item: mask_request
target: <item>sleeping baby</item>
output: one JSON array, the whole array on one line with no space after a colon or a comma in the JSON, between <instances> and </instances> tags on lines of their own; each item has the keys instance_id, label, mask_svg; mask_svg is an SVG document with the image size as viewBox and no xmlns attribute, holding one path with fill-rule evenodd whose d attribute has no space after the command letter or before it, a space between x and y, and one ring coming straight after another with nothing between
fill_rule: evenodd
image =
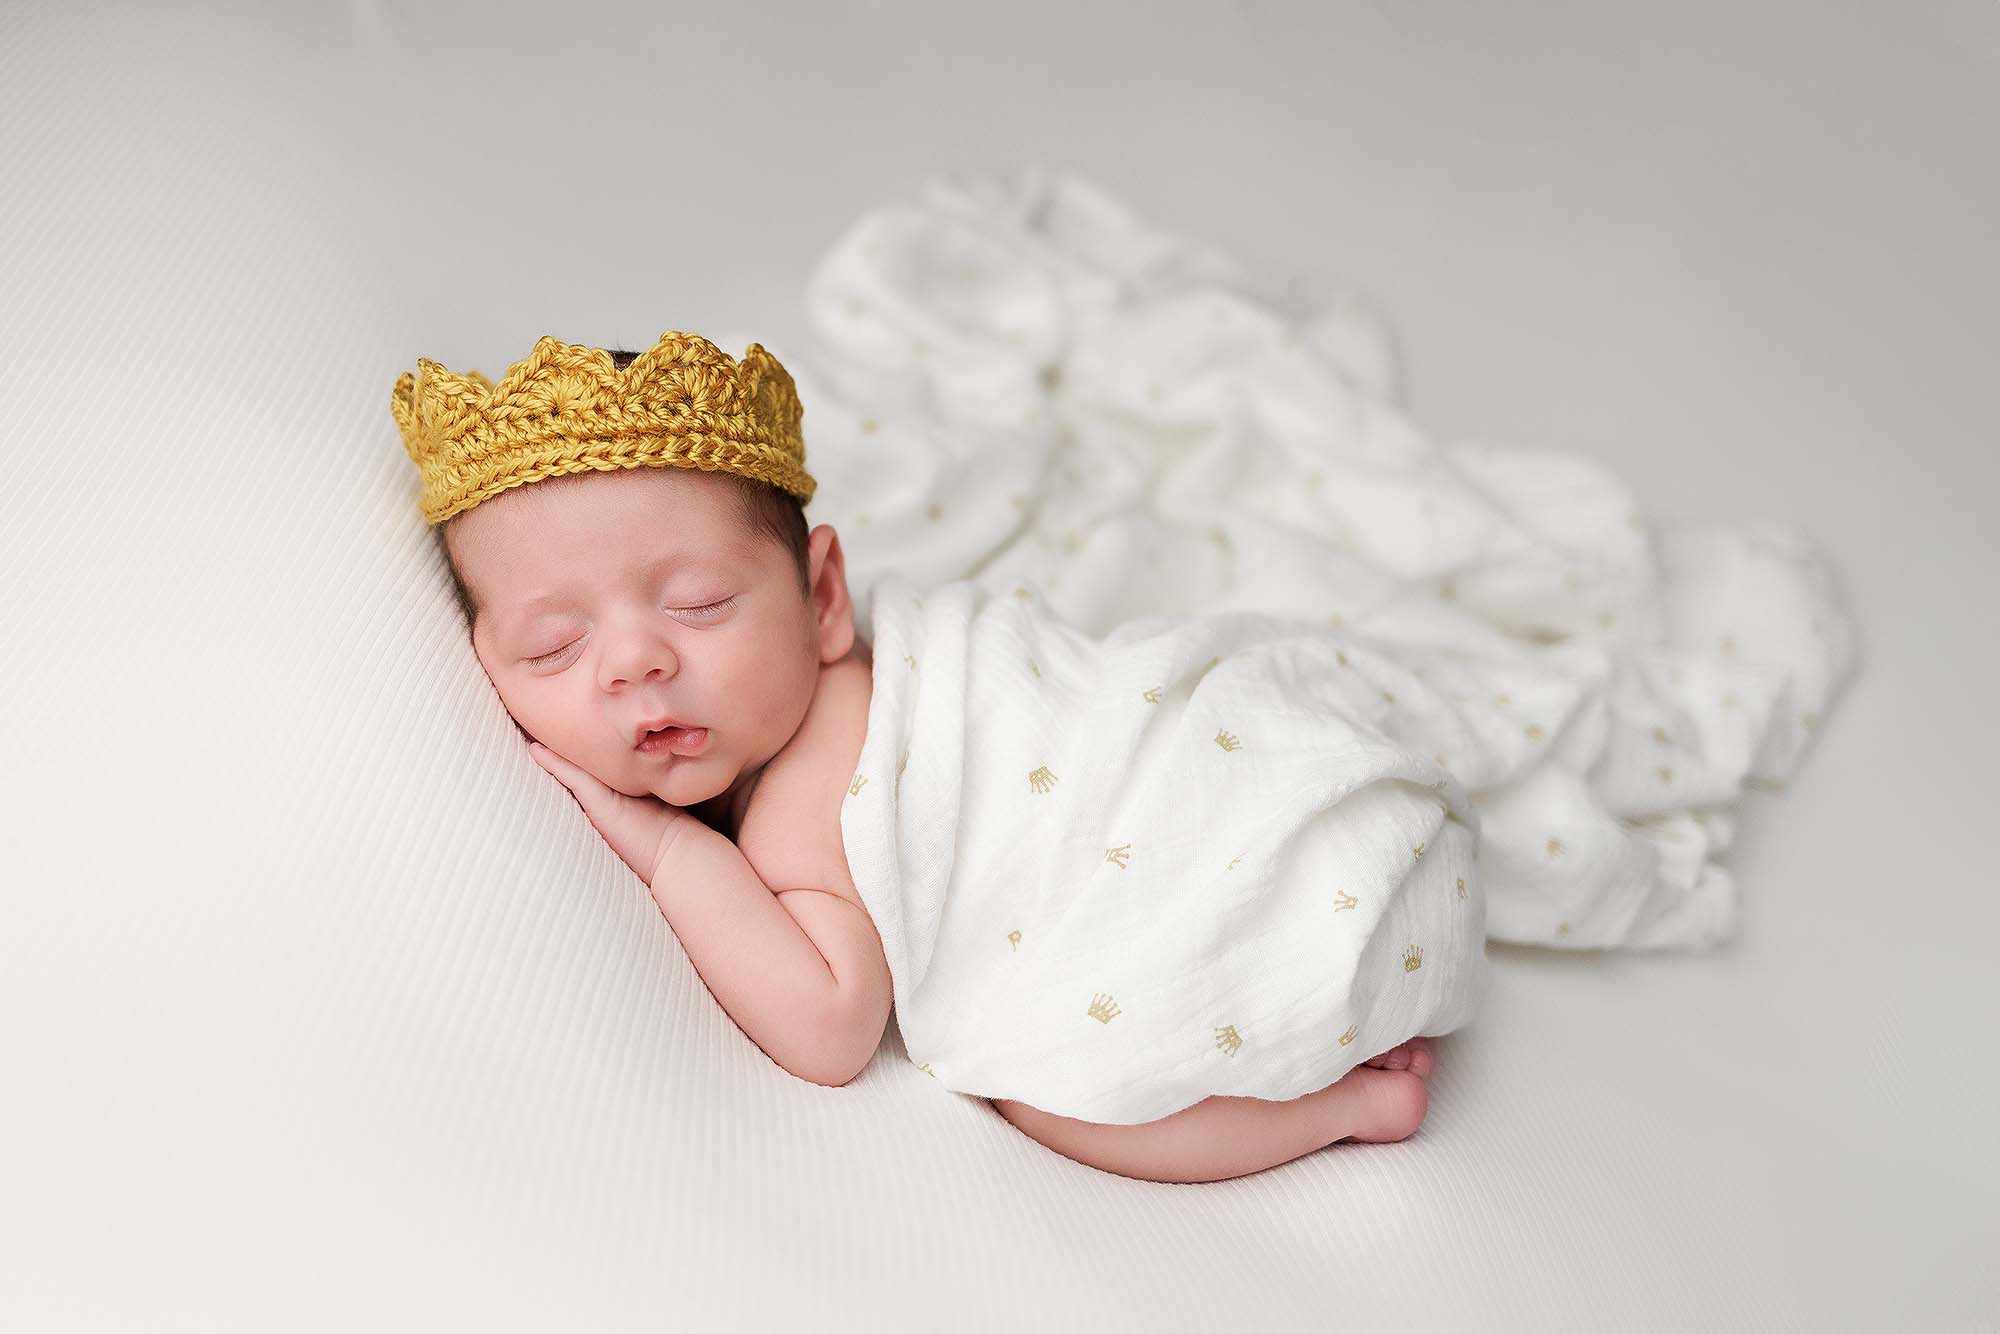
<instances>
[{"instance_id":1,"label":"sleeping baby","mask_svg":"<svg viewBox=\"0 0 2000 1334\"><path fill-rule=\"evenodd\" d=\"M397 380L391 405L443 541L478 659L539 764L570 791L597 832L645 884L707 987L745 1035L794 1077L838 1087L870 1064L894 1005L910 1060L950 1090L984 1098L1026 1135L1070 1159L1133 1178L1194 1183L1245 1175L1341 1141L1388 1142L1409 1136L1423 1119L1435 1037L1470 1020L1485 986L1483 904L1471 879L1478 820L1452 776L1371 727L1340 668L1365 646L1277 618L1238 614L1138 622L1095 640L1051 615L1032 586L881 579L856 608L834 529L808 526L801 406L790 374L757 343L738 362L698 335L670 331L639 355L543 339L497 382L424 361Z\"/></svg>"}]
</instances>

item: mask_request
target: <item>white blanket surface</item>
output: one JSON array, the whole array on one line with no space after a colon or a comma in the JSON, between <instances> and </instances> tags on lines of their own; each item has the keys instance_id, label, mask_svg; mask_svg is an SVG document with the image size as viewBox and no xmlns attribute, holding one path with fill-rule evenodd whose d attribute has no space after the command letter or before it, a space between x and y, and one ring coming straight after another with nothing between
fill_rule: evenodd
<instances>
[{"instance_id":1,"label":"white blanket surface","mask_svg":"<svg viewBox=\"0 0 2000 1334\"><path fill-rule=\"evenodd\" d=\"M1562 948L1706 948L1731 932L1737 888L1723 863L1744 787L1782 788L1858 663L1856 631L1817 552L1784 525L1649 525L1624 487L1586 457L1544 450L1432 442L1392 403L1393 361L1379 323L1346 297L1304 321L1282 315L1227 256L1149 227L1094 186L1065 174L1027 171L1015 179L935 180L916 203L867 212L820 260L806 292L814 336L800 348L765 340L798 379L817 494L808 515L839 529L865 638L872 586L894 575L921 589L966 579L997 595L1030 585L1060 621L1099 637L1134 619L1258 611L1349 646L1354 672L1380 693L1371 726L1450 771L1479 811L1478 867L1490 938Z\"/></svg>"},{"instance_id":2,"label":"white blanket surface","mask_svg":"<svg viewBox=\"0 0 2000 1334\"><path fill-rule=\"evenodd\" d=\"M1458 780L1422 752L1453 731L1449 708L1427 708L1408 745L1383 733L1382 679L1421 697L1425 687L1362 643L1297 621L1249 613L1131 622L1098 639L1062 624L1027 584L995 595L966 580L927 590L891 576L873 587L874 690L864 750L841 811L847 859L888 955L900 1031L911 1059L955 1092L1018 1099L1049 1112L1107 1124L1156 1120L1215 1093L1284 1100L1327 1086L1363 1060L1415 1034L1444 1034L1474 1017L1487 983L1483 900L1474 881L1475 813Z\"/></svg>"}]
</instances>

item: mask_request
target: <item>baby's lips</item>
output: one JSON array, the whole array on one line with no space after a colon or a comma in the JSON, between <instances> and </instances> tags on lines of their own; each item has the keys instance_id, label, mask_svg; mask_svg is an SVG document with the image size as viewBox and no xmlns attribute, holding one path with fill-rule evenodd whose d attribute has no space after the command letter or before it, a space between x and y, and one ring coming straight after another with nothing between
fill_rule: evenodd
<instances>
[{"instance_id":1,"label":"baby's lips","mask_svg":"<svg viewBox=\"0 0 2000 1334\"><path fill-rule=\"evenodd\" d=\"M672 717L661 717L649 722L639 724L634 734L632 743L636 748L650 733L672 727L676 727L686 730L693 730L693 726Z\"/></svg>"},{"instance_id":2,"label":"baby's lips","mask_svg":"<svg viewBox=\"0 0 2000 1334\"><path fill-rule=\"evenodd\" d=\"M669 730L662 730L642 739L636 749L643 755L670 754L680 756L697 755L707 748L708 728L699 726L689 727L676 724Z\"/></svg>"}]
</instances>

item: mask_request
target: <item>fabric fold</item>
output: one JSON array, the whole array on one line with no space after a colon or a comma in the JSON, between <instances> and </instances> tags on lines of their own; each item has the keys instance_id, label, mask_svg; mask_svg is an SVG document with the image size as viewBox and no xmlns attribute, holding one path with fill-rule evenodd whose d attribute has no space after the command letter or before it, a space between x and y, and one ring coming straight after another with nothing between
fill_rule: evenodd
<instances>
[{"instance_id":1,"label":"fabric fold","mask_svg":"<svg viewBox=\"0 0 2000 1334\"><path fill-rule=\"evenodd\" d=\"M814 343L776 351L798 380L819 488L810 517L840 531L851 589L899 574L919 588L966 579L997 595L1027 584L1065 624L1099 636L1133 622L1244 612L1283 620L1346 651L1353 670L1399 700L1374 725L1453 774L1484 818L1488 926L1494 938L1555 948L1706 949L1732 929L1736 884L1724 864L1745 789L1781 790L1859 666L1859 637L1823 559L1805 538L1776 522L1729 525L1648 521L1620 480L1584 456L1484 441L1432 441L1390 399L1398 374L1385 327L1360 300L1339 296L1304 321L1282 314L1232 258L1154 226L1087 180L1031 168L1015 177L933 180L914 201L865 214L815 267L806 296Z\"/></svg>"},{"instance_id":2,"label":"fabric fold","mask_svg":"<svg viewBox=\"0 0 2000 1334\"><path fill-rule=\"evenodd\" d=\"M1440 740L1452 723L1442 711L1402 741L1383 731L1377 677L1340 664L1368 653L1366 646L1251 613L1132 623L1099 637L1066 625L1028 584L994 593L966 580L923 590L894 576L869 589L865 636L874 654L874 689L864 750L842 807L841 827L851 873L885 944L901 1034L911 1059L958 1093L1017 1099L1056 1114L1115 1125L1154 1120L1215 1094L1285 1100L1325 1087L1360 1062L1413 1036L1444 1034L1471 1020L1487 987L1485 904L1474 867L1479 817L1458 780L1411 742Z\"/></svg>"}]
</instances>

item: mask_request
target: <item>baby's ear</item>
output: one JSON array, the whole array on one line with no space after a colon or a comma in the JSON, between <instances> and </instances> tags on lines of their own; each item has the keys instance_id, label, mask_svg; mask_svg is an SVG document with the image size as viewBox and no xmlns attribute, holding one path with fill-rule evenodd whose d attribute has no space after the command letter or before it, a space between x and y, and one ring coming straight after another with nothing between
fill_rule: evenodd
<instances>
[{"instance_id":1,"label":"baby's ear","mask_svg":"<svg viewBox=\"0 0 2000 1334\"><path fill-rule=\"evenodd\" d=\"M845 577L844 559L837 534L831 525L820 525L811 532L808 541L808 565L818 651L821 663L836 662L850 653L854 638L854 611Z\"/></svg>"}]
</instances>

